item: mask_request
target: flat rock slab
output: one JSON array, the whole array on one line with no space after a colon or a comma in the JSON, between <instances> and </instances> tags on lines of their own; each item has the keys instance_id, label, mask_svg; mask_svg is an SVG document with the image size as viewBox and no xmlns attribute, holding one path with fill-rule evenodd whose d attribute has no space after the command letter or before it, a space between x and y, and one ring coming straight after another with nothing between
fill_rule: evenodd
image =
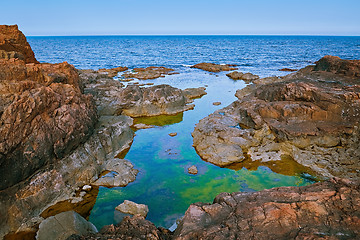
<instances>
[{"instance_id":1,"label":"flat rock slab","mask_svg":"<svg viewBox=\"0 0 360 240\"><path fill-rule=\"evenodd\" d=\"M229 64L223 64L205 63L201 63L191 66L191 68L195 68L204 70L210 72L217 72L228 71L234 70L238 69L234 67L237 65Z\"/></svg>"}]
</instances>

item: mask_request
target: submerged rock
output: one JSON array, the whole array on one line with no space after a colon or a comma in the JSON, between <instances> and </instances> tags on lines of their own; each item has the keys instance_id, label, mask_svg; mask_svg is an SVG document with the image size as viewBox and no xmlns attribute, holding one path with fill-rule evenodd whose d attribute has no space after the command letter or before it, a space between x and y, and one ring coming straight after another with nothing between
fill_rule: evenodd
<instances>
[{"instance_id":1,"label":"submerged rock","mask_svg":"<svg viewBox=\"0 0 360 240\"><path fill-rule=\"evenodd\" d=\"M327 177L338 176L350 178L358 178L360 167L360 147L359 133L360 105L360 90L357 79L344 73L317 72L318 67L310 66L281 79L267 80L273 83L251 86L237 92L239 99L227 107L217 111L199 122L192 133L196 150L203 159L219 166L224 166L243 161L247 158L257 161L280 161L285 157L289 157L301 164L309 167L318 174ZM355 68L360 61L352 61L348 63ZM331 65L328 69L334 69Z\"/></svg>"},{"instance_id":2,"label":"submerged rock","mask_svg":"<svg viewBox=\"0 0 360 240\"><path fill-rule=\"evenodd\" d=\"M141 68L134 68L132 72L126 73L123 74L122 77L127 78L136 78L142 80L155 79L161 77L165 77L166 75L170 75L177 74L179 73L174 72L174 69L163 67L155 67L151 66L153 67Z\"/></svg>"},{"instance_id":3,"label":"submerged rock","mask_svg":"<svg viewBox=\"0 0 360 240\"><path fill-rule=\"evenodd\" d=\"M237 68L233 67L237 65L227 64L223 64L205 63L201 63L191 66L191 68L196 68L204 70L210 72L216 72L227 71L236 70Z\"/></svg>"},{"instance_id":4,"label":"submerged rock","mask_svg":"<svg viewBox=\"0 0 360 240\"><path fill-rule=\"evenodd\" d=\"M139 215L145 217L146 217L149 211L148 206L144 204L138 204L134 202L127 200L125 200L125 201L116 207L115 209L123 213L134 215Z\"/></svg>"},{"instance_id":5,"label":"submerged rock","mask_svg":"<svg viewBox=\"0 0 360 240\"><path fill-rule=\"evenodd\" d=\"M253 193L238 192L234 193L222 193L217 196L212 204L198 203L190 205L174 234L173 239L183 240L188 239L316 239L325 237L331 239L353 239L360 235L360 222L358 217L360 213L360 189L358 183L354 183L344 180L335 179L303 187L284 187L271 189Z\"/></svg>"},{"instance_id":6,"label":"submerged rock","mask_svg":"<svg viewBox=\"0 0 360 240\"><path fill-rule=\"evenodd\" d=\"M192 165L192 166L188 168L188 173L191 174L196 175L198 172L198 170L196 166L194 165Z\"/></svg>"},{"instance_id":7,"label":"submerged rock","mask_svg":"<svg viewBox=\"0 0 360 240\"><path fill-rule=\"evenodd\" d=\"M36 239L39 240L47 240L51 239L54 240L66 240L70 236L74 234L79 235L86 235L84 234L94 233L98 232L95 226L91 223L87 221L77 213L73 211L67 211L48 218L41 223L39 227L39 231L37 232Z\"/></svg>"}]
</instances>

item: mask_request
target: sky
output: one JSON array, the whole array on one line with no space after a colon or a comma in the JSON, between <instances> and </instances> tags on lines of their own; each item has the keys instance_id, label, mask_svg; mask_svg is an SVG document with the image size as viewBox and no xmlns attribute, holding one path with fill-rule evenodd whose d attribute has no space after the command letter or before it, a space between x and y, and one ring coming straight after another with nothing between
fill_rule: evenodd
<instances>
[{"instance_id":1,"label":"sky","mask_svg":"<svg viewBox=\"0 0 360 240\"><path fill-rule=\"evenodd\" d=\"M327 35L360 36L360 0L224 0L76 0L0 0L0 24L18 24L20 29L28 36L84 35L182 35L186 34L205 35L219 34L224 35Z\"/></svg>"}]
</instances>

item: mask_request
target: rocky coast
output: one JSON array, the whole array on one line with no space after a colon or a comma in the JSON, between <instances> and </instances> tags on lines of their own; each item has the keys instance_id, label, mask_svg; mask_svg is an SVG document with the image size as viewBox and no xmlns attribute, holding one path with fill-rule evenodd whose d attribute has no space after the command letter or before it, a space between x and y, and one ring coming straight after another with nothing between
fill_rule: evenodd
<instances>
[{"instance_id":1,"label":"rocky coast","mask_svg":"<svg viewBox=\"0 0 360 240\"><path fill-rule=\"evenodd\" d=\"M175 231L158 227L146 219L146 214L127 216L117 225L109 225L100 230L85 220L94 204L99 187L123 187L135 180L139 172L129 160L123 159L133 140L137 117L143 117L178 114L193 108L193 100L206 94L205 88L180 89L164 84L143 87L124 83L127 78L154 79L175 73L173 69L162 67L139 68L126 72L127 67L95 70L78 70L66 62L57 64L39 63L24 36L16 26L0 26L0 217L0 238L9 239L227 239L355 239L360 237L360 162L359 138L360 100L360 61L327 56L312 65L283 77L261 78L249 73L234 72L227 74L231 79L247 81L251 84L235 93L238 100L206 117L197 124L192 134L195 149L204 160L221 167L228 167L256 162L260 162L276 168L288 159L312 170L321 181L306 187L283 187L254 192L220 193L212 203L195 203L190 205ZM216 72L237 70L235 66L202 63L192 66L207 71ZM192 174L198 174L197 166L191 166ZM139 124L138 129L152 126ZM119 80L112 79L123 72Z\"/></svg>"}]
</instances>

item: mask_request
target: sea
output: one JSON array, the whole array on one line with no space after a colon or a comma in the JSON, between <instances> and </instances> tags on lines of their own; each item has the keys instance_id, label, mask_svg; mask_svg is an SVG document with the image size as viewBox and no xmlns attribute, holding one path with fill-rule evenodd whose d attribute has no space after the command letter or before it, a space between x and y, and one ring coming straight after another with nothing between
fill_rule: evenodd
<instances>
[{"instance_id":1,"label":"sea","mask_svg":"<svg viewBox=\"0 0 360 240\"><path fill-rule=\"evenodd\" d=\"M252 192L282 186L304 186L320 180L314 173L290 159L279 162L264 163L248 161L228 168L221 168L202 160L193 148L191 133L198 122L216 110L226 107L236 99L234 93L247 85L241 80L235 81L228 78L226 72L211 73L189 67L200 62L210 62L220 64L237 64L239 71L255 73L261 77L280 76L289 74L278 70L284 68L299 69L314 63L325 55L332 55L347 59L360 59L360 37L320 36L71 36L55 37L48 36L44 37L27 37L37 59L41 62L57 63L66 61L79 69L94 69L127 66L130 70L136 67L161 66L173 68L178 74L152 80L134 80L134 82L151 82L155 84L167 84L183 89L191 87L206 87L207 95L195 100L195 109L171 116L163 116L134 119L137 123L155 124L155 128L138 130L130 149L124 158L132 162L139 171L136 180L125 187L108 188L100 187L95 203L88 218L99 229L105 225L119 223L124 216L114 208L125 200L148 205L149 209L147 219L162 227L175 229L177 221L181 219L190 204L197 202L212 202L215 196L222 192ZM187 170L192 164L198 168L198 174L190 175ZM177 136L171 138L168 134L176 131ZM222 102L219 106L212 105L215 102ZM122 78L118 76L113 81L117 81Z\"/></svg>"}]
</instances>

